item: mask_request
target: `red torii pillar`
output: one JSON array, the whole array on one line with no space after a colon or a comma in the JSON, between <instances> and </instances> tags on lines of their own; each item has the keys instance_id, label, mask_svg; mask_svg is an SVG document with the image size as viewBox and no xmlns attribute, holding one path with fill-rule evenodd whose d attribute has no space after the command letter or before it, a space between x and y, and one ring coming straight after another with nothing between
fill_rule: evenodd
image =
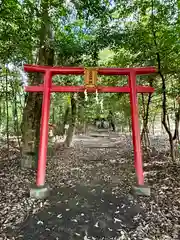
<instances>
[{"instance_id":1,"label":"red torii pillar","mask_svg":"<svg viewBox=\"0 0 180 240\"><path fill-rule=\"evenodd\" d=\"M130 94L131 114L132 120L132 131L134 151L134 161L137 179L137 186L133 188L135 189L136 193L144 195L150 195L150 189L144 185L143 165L141 149L140 130L138 114L138 106L137 93L152 93L154 90L154 88L147 86L136 86L136 75L142 75L155 73L156 71L155 67L133 68L98 68L97 73L100 75L128 75L128 85L123 87L112 87L100 86L87 88L84 86L60 86L52 85L52 77L57 74L64 75L84 75L84 67L52 67L48 66L28 65L24 65L24 70L27 72L40 72L44 74L44 84L39 86L29 86L25 87L25 91L30 92L43 92L42 114L41 119L40 141L39 148L38 168L37 173L36 188L32 188L30 194L34 197L39 198L43 198L48 194L48 189L45 185L46 165L47 152L48 140L48 126L50 107L50 96L52 92L84 92L86 88L87 92L95 92L97 88L98 92L108 92L115 93L122 92Z\"/></svg>"}]
</instances>

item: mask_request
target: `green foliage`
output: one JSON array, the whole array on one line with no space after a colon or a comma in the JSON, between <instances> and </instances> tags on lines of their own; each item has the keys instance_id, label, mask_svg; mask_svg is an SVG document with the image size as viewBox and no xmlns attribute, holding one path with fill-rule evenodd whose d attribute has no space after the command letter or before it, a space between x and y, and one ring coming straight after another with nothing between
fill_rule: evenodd
<instances>
[{"instance_id":1,"label":"green foliage","mask_svg":"<svg viewBox=\"0 0 180 240\"><path fill-rule=\"evenodd\" d=\"M160 56L160 67L166 79L167 86L168 106L168 112L171 112L178 107L174 106L175 99L180 93L180 55L179 51L180 45L179 36L180 28L179 7L178 3L171 1L159 1L161 0L141 1L137 0L131 1L119 0L111 2L107 0L101 1L97 0L91 1L61 1L53 0L49 1L45 0L41 1L27 0L22 1L6 0L1 4L0 11L0 64L11 63L19 67L24 63L37 63L40 48L53 49L55 54L54 65L85 66L127 67L146 66L154 65L158 67L157 56L158 52ZM13 132L14 112L13 108L17 108L18 118L20 123L24 99L23 90L20 84L20 75L16 71L8 72L9 105L9 116L10 126ZM129 96L121 94L103 94L98 98L103 99L105 115L107 115L109 109L113 110L117 114L117 118L120 124L127 125L130 117ZM95 93L89 96L89 102L84 102L84 96L79 96L79 119L83 121L90 121L95 117L100 110L100 106L95 102ZM51 114L51 122L53 117L55 122L63 119L63 114L67 104L67 94L55 94L52 101L55 111L53 115L53 107ZM150 110L150 115L160 114L161 110L161 100L162 86L160 76L153 76L153 86L157 89L152 99L152 104ZM55 84L66 85L83 85L83 77L58 76L53 79ZM100 83L106 85L127 85L127 77L100 77ZM1 106L1 124L5 129L6 118L5 99L5 95L0 94ZM3 68L0 74L0 86L1 90L5 88L5 73ZM149 76L137 79L138 84L149 84ZM41 42L41 29L47 29L45 39ZM139 97L140 109L140 113L142 103ZM18 106L13 106L15 100ZM46 12L44 6L47 6Z\"/></svg>"}]
</instances>

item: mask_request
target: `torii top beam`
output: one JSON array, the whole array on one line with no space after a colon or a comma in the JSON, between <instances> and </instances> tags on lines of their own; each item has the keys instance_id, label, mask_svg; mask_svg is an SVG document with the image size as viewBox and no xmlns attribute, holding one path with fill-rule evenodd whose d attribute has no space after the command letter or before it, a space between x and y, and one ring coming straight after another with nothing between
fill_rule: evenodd
<instances>
[{"instance_id":1,"label":"torii top beam","mask_svg":"<svg viewBox=\"0 0 180 240\"><path fill-rule=\"evenodd\" d=\"M84 67L61 67L57 66L59 67L44 66L34 65L25 64L24 66L24 70L27 72L38 72L45 73L48 69L52 74L53 75L59 74L62 75L84 75ZM140 68L98 68L98 70L97 71L99 75L127 75L129 76L131 72L135 72L136 75L142 75L151 74L156 72L156 68L154 67L142 67Z\"/></svg>"}]
</instances>

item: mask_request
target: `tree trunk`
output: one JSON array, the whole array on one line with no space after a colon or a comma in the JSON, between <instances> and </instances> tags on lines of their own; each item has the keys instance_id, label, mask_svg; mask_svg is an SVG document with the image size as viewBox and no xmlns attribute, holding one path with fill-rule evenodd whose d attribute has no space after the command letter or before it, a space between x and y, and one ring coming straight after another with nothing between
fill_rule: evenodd
<instances>
[{"instance_id":1,"label":"tree trunk","mask_svg":"<svg viewBox=\"0 0 180 240\"><path fill-rule=\"evenodd\" d=\"M168 128L167 119L167 109L166 104L167 106L166 95L166 88L165 79L161 72L160 71L160 75L162 79L163 101L162 105L163 113L163 118L162 123L167 133L168 133L170 146L170 150L172 161L175 161L174 146L173 141L173 137L169 127Z\"/></svg>"},{"instance_id":2,"label":"tree trunk","mask_svg":"<svg viewBox=\"0 0 180 240\"><path fill-rule=\"evenodd\" d=\"M173 137L171 132L168 126L167 121L167 103L166 86L166 80L162 72L161 67L161 59L160 54L158 50L159 48L157 40L155 24L154 17L154 1L151 2L152 6L152 32L154 44L156 48L156 56L158 67L158 72L161 78L162 82L162 107L163 111L162 116L162 123L169 137L170 149L170 150L172 161L175 161L175 154L174 150Z\"/></svg>"},{"instance_id":3,"label":"tree trunk","mask_svg":"<svg viewBox=\"0 0 180 240\"><path fill-rule=\"evenodd\" d=\"M8 160L10 159L9 152L10 148L9 139L9 103L8 88L8 76L7 67L6 69L6 130L7 144Z\"/></svg>"},{"instance_id":4,"label":"tree trunk","mask_svg":"<svg viewBox=\"0 0 180 240\"><path fill-rule=\"evenodd\" d=\"M179 142L179 129L180 115L180 104L178 110L175 114L175 129L174 133L173 140L178 140Z\"/></svg>"},{"instance_id":5,"label":"tree trunk","mask_svg":"<svg viewBox=\"0 0 180 240\"><path fill-rule=\"evenodd\" d=\"M35 155L37 161L37 156L39 143L40 129L41 110L42 104L42 94L37 92L33 93L27 93L26 104L23 113L23 119L21 129L22 127L22 155L23 155L21 163L22 168L32 167L32 161ZM40 43L38 53L38 65L48 65L52 66L54 59L54 50L49 44L47 40L51 39L52 34L52 30L50 24L48 13L48 1L44 0L41 4L42 10L41 23L40 36L39 34ZM38 85L41 83L42 75L38 73L34 73L36 74L31 74L32 77L31 82L34 85Z\"/></svg>"},{"instance_id":6,"label":"tree trunk","mask_svg":"<svg viewBox=\"0 0 180 240\"><path fill-rule=\"evenodd\" d=\"M155 125L156 115L154 115L152 123L152 130L154 136L155 134Z\"/></svg>"},{"instance_id":7,"label":"tree trunk","mask_svg":"<svg viewBox=\"0 0 180 240\"><path fill-rule=\"evenodd\" d=\"M52 124L55 124L55 109L53 105L52 112Z\"/></svg>"},{"instance_id":8,"label":"tree trunk","mask_svg":"<svg viewBox=\"0 0 180 240\"><path fill-rule=\"evenodd\" d=\"M87 134L88 126L87 122L85 121L84 120L83 127L83 133L86 134Z\"/></svg>"},{"instance_id":9,"label":"tree trunk","mask_svg":"<svg viewBox=\"0 0 180 240\"><path fill-rule=\"evenodd\" d=\"M65 127L68 122L69 115L70 109L70 108L69 104L68 104L65 109L64 115L63 118L63 122L61 121L62 119L60 119L56 125L56 127L54 131L54 134L52 135L57 136L55 135L60 136L64 136L66 132L66 128Z\"/></svg>"},{"instance_id":10,"label":"tree trunk","mask_svg":"<svg viewBox=\"0 0 180 240\"><path fill-rule=\"evenodd\" d=\"M179 149L180 143L179 134L179 130L180 114L180 102L178 102L178 109L176 113L175 114L175 127L173 139L174 141L176 152L175 150L176 154L175 153L177 159L178 157L179 159L180 154Z\"/></svg>"},{"instance_id":11,"label":"tree trunk","mask_svg":"<svg viewBox=\"0 0 180 240\"><path fill-rule=\"evenodd\" d=\"M62 128L63 132L62 130L63 134L64 135L66 130L65 127L65 126L68 122L68 118L70 110L70 106L68 105L65 110L63 122L63 130Z\"/></svg>"},{"instance_id":12,"label":"tree trunk","mask_svg":"<svg viewBox=\"0 0 180 240\"><path fill-rule=\"evenodd\" d=\"M35 111L35 107L36 97L37 93L33 93L28 95L26 105L23 112L23 117L21 126L22 134L22 146L21 153L22 151L21 167L24 168L31 168L32 166L32 158L34 150L35 131L34 125L35 113L38 113Z\"/></svg>"},{"instance_id":13,"label":"tree trunk","mask_svg":"<svg viewBox=\"0 0 180 240\"><path fill-rule=\"evenodd\" d=\"M162 101L163 116L162 123L167 133L168 133L170 146L170 150L172 161L175 161L175 157L174 146L172 133L171 133L169 124L168 123L167 106L166 89L166 84L165 79L163 75L159 69L159 73L161 77L162 81L162 86L163 102ZM158 53L157 52L157 56L159 64L160 64L160 57Z\"/></svg>"},{"instance_id":14,"label":"tree trunk","mask_svg":"<svg viewBox=\"0 0 180 240\"><path fill-rule=\"evenodd\" d=\"M162 122L163 120L163 113L161 113L161 133L164 134L164 127Z\"/></svg>"},{"instance_id":15,"label":"tree trunk","mask_svg":"<svg viewBox=\"0 0 180 240\"><path fill-rule=\"evenodd\" d=\"M75 129L76 122L77 112L77 100L74 94L71 97L71 115L69 124L69 128L68 129L66 138L64 144L66 147L70 147L72 143L74 133Z\"/></svg>"},{"instance_id":16,"label":"tree trunk","mask_svg":"<svg viewBox=\"0 0 180 240\"><path fill-rule=\"evenodd\" d=\"M20 133L21 134L19 127L19 120L18 113L17 98L16 91L14 87L14 83L13 85L11 81L10 85L11 83L12 94L13 98L12 100L13 112L14 128L14 132L17 138L18 144L18 145L21 151ZM22 157L22 154L21 155Z\"/></svg>"},{"instance_id":17,"label":"tree trunk","mask_svg":"<svg viewBox=\"0 0 180 240\"><path fill-rule=\"evenodd\" d=\"M131 119L129 117L128 122L128 127L130 135L132 134L132 128L131 123Z\"/></svg>"},{"instance_id":18,"label":"tree trunk","mask_svg":"<svg viewBox=\"0 0 180 240\"><path fill-rule=\"evenodd\" d=\"M167 114L167 122L169 130L171 131L171 127L170 122L169 114Z\"/></svg>"},{"instance_id":19,"label":"tree trunk","mask_svg":"<svg viewBox=\"0 0 180 240\"><path fill-rule=\"evenodd\" d=\"M150 146L149 131L148 127L149 117L149 110L152 97L152 94L150 94L148 95L148 99L147 106L145 106L145 103L144 94L142 94L142 98L143 112L143 126L141 136L141 141L143 142L146 149L147 150L148 150ZM151 80L149 81L151 88L153 85L153 79L149 79Z\"/></svg>"}]
</instances>

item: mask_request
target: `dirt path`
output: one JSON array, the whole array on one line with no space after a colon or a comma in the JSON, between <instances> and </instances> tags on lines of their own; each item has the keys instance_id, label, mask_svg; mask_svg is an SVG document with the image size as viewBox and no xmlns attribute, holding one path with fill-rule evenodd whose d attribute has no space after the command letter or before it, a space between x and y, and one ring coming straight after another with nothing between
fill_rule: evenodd
<instances>
[{"instance_id":1,"label":"dirt path","mask_svg":"<svg viewBox=\"0 0 180 240\"><path fill-rule=\"evenodd\" d=\"M167 157L164 157L162 153L152 157L151 161L145 161L145 173L146 179L152 188L152 195L150 198L146 197L140 197L136 198L130 194L129 190L135 182L135 177L133 163L133 156L131 140L129 137L114 135L107 137L80 136L76 138L74 148L66 149L57 148L56 153L53 157L49 157L47 171L47 181L53 189L50 197L46 201L34 200L27 197L28 185L34 181L34 172L31 171L21 172L15 162L9 166L7 162L1 167L0 174L1 185L0 208L1 230L0 235L0 239L24 239L28 240L33 239L86 239L84 240L93 239L133 239L141 240L156 239L161 240L176 239L180 239L180 223L179 219L180 213L180 188L179 184L180 180L179 172L180 168L169 163ZM163 140L161 146L163 149Z\"/></svg>"}]
</instances>

